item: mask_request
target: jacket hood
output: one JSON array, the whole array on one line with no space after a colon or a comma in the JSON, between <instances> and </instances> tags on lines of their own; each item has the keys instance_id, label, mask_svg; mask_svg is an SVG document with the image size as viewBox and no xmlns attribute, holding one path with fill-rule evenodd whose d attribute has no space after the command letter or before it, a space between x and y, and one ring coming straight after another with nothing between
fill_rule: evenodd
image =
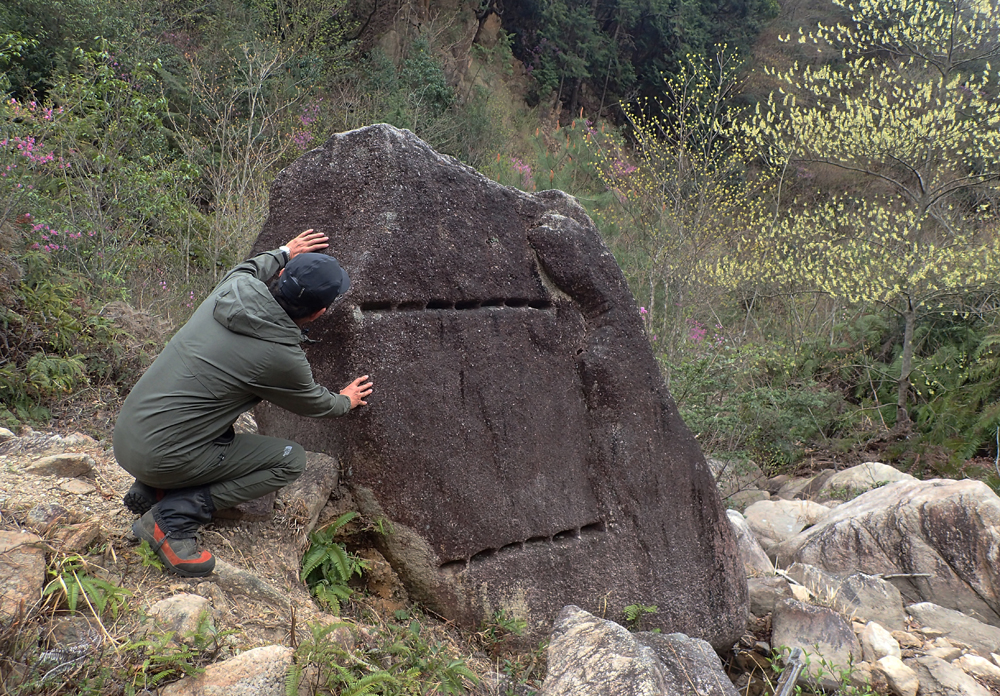
<instances>
[{"instance_id":1,"label":"jacket hood","mask_svg":"<svg viewBox=\"0 0 1000 696\"><path fill-rule=\"evenodd\" d=\"M213 313L214 319L223 326L233 332L280 344L296 345L303 339L301 330L275 300L264 283L252 277L241 275L232 279L225 285L217 290L217 297Z\"/></svg>"}]
</instances>

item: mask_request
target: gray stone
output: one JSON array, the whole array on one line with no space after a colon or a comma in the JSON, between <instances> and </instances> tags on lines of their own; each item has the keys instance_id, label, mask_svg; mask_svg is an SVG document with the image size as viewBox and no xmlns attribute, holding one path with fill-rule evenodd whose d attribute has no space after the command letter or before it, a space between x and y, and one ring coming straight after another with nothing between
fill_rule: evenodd
<instances>
[{"instance_id":1,"label":"gray stone","mask_svg":"<svg viewBox=\"0 0 1000 696\"><path fill-rule=\"evenodd\" d=\"M34 606L40 598L45 579L45 550L40 546L41 538L33 534L5 531L0 531L0 621L10 620Z\"/></svg>"},{"instance_id":2,"label":"gray stone","mask_svg":"<svg viewBox=\"0 0 1000 696\"><path fill-rule=\"evenodd\" d=\"M548 649L548 670L540 696L713 696L736 696L736 691L723 671L719 658L706 642L675 634L632 634L617 624L596 617L574 606L567 606L561 612L554 627Z\"/></svg>"},{"instance_id":3,"label":"gray stone","mask_svg":"<svg viewBox=\"0 0 1000 696\"><path fill-rule=\"evenodd\" d=\"M841 583L833 599L833 608L847 617L861 621L875 621L890 630L903 630L907 624L901 595L898 589L888 582L877 577L861 574L855 574L850 576Z\"/></svg>"},{"instance_id":4,"label":"gray stone","mask_svg":"<svg viewBox=\"0 0 1000 696\"><path fill-rule=\"evenodd\" d=\"M380 551L396 569L411 598L465 627L475 627L503 608L528 621L525 643L538 642L566 602L615 615L634 602L660 605L652 626L704 638L724 650L743 633L747 609L745 578L734 537L709 468L668 393L625 278L592 222L573 198L554 191L531 194L501 186L451 158L440 155L409 132L381 124L337 135L278 174L272 189L270 213L254 249L273 249L310 227L329 234L331 249L353 279L350 292L310 329L317 342L305 346L317 380L336 388L358 375L369 374L377 385L367 406L343 418L312 420L264 403L254 412L261 433L292 438L309 450L338 456L348 487L368 518L391 520L395 539L379 538Z\"/></svg>"},{"instance_id":5,"label":"gray stone","mask_svg":"<svg viewBox=\"0 0 1000 696\"><path fill-rule=\"evenodd\" d=\"M842 495L846 493L846 498L851 498L880 486L897 481L913 481L917 480L912 475L901 472L890 466L876 462L867 462L860 465L843 470L835 473L822 484L821 492L830 495Z\"/></svg>"},{"instance_id":6,"label":"gray stone","mask_svg":"<svg viewBox=\"0 0 1000 696\"><path fill-rule=\"evenodd\" d=\"M890 655L879 659L873 667L884 675L891 690L896 696L916 696L920 685L917 673L897 656Z\"/></svg>"},{"instance_id":7,"label":"gray stone","mask_svg":"<svg viewBox=\"0 0 1000 696\"><path fill-rule=\"evenodd\" d=\"M1000 690L1000 668L990 660L978 655L970 654L965 654L955 660L952 664L958 667L971 676L987 684L994 690Z\"/></svg>"},{"instance_id":8,"label":"gray stone","mask_svg":"<svg viewBox=\"0 0 1000 696\"><path fill-rule=\"evenodd\" d=\"M95 464L94 459L85 453L62 453L38 458L25 469L29 473L39 475L50 475L70 478L82 476L91 472Z\"/></svg>"},{"instance_id":9,"label":"gray stone","mask_svg":"<svg viewBox=\"0 0 1000 696\"><path fill-rule=\"evenodd\" d=\"M769 551L781 567L799 561L819 567L833 574L843 576L859 572L871 575L885 575L900 590L905 602L927 601L982 617L988 623L1000 625L1000 566L993 559L1000 557L1000 498L981 481L930 480L926 481L900 481L870 491L831 511L825 519Z\"/></svg>"},{"instance_id":10,"label":"gray stone","mask_svg":"<svg viewBox=\"0 0 1000 696\"><path fill-rule=\"evenodd\" d=\"M811 501L799 500L769 500L755 503L747 508L744 514L748 524L762 546L770 554L772 548L783 541L792 538L804 529L815 524L830 514L832 510L822 505Z\"/></svg>"},{"instance_id":11,"label":"gray stone","mask_svg":"<svg viewBox=\"0 0 1000 696\"><path fill-rule=\"evenodd\" d=\"M166 686L160 690L161 696L258 696L285 696L285 676L292 663L294 650L285 646L272 645L252 649L228 660L208 666L202 674L184 679Z\"/></svg>"},{"instance_id":12,"label":"gray stone","mask_svg":"<svg viewBox=\"0 0 1000 696\"><path fill-rule=\"evenodd\" d=\"M88 482L73 478L69 478L59 483L59 488L64 491L76 495L88 495L96 491L96 487Z\"/></svg>"},{"instance_id":13,"label":"gray stone","mask_svg":"<svg viewBox=\"0 0 1000 696\"><path fill-rule=\"evenodd\" d=\"M898 643L889 631L877 622L869 621L858 636L862 647L863 657L866 662L873 663L886 656L894 656L901 659L902 653Z\"/></svg>"},{"instance_id":14,"label":"gray stone","mask_svg":"<svg viewBox=\"0 0 1000 696\"><path fill-rule=\"evenodd\" d=\"M734 493L726 498L726 502L732 509L742 510L757 502L765 500L769 500L771 496L768 492L756 489L746 489Z\"/></svg>"},{"instance_id":15,"label":"gray stone","mask_svg":"<svg viewBox=\"0 0 1000 696\"><path fill-rule=\"evenodd\" d=\"M176 642L192 644L197 633L211 634L215 633L215 625L209 600L202 596L186 593L180 593L159 601L149 607L149 616L153 618L161 631L168 631L174 634L173 638Z\"/></svg>"},{"instance_id":16,"label":"gray stone","mask_svg":"<svg viewBox=\"0 0 1000 696\"><path fill-rule=\"evenodd\" d=\"M70 513L66 508L54 503L43 503L34 506L27 512L25 521L27 526L38 532L45 532L54 525L60 523L65 523L70 521Z\"/></svg>"},{"instance_id":17,"label":"gray stone","mask_svg":"<svg viewBox=\"0 0 1000 696\"><path fill-rule=\"evenodd\" d=\"M861 647L850 625L836 612L827 608L810 605L794 600L782 600L776 604L772 617L772 646L779 651L801 648L809 660L799 683L818 678L823 688L837 688L840 683L829 676L832 671L849 671L853 664L862 661Z\"/></svg>"},{"instance_id":18,"label":"gray stone","mask_svg":"<svg viewBox=\"0 0 1000 696\"><path fill-rule=\"evenodd\" d=\"M774 575L774 566L750 529L742 515L734 510L728 510L727 515L735 533L740 555L744 568L747 577L756 577Z\"/></svg>"},{"instance_id":19,"label":"gray stone","mask_svg":"<svg viewBox=\"0 0 1000 696\"><path fill-rule=\"evenodd\" d=\"M290 612L292 605L289 595L280 591L254 574L218 559L214 570L213 579L217 585L230 596L244 597L257 602L262 602L283 613Z\"/></svg>"},{"instance_id":20,"label":"gray stone","mask_svg":"<svg viewBox=\"0 0 1000 696\"><path fill-rule=\"evenodd\" d=\"M927 602L908 605L905 609L919 624L935 629L947 636L968 644L983 654L1000 651L1000 628L986 624L962 613Z\"/></svg>"},{"instance_id":21,"label":"gray stone","mask_svg":"<svg viewBox=\"0 0 1000 696\"><path fill-rule=\"evenodd\" d=\"M717 483L720 494L724 499L728 499L735 494L740 492L758 488L765 480L763 472L754 462L747 460L724 460L713 458L707 458L706 461Z\"/></svg>"},{"instance_id":22,"label":"gray stone","mask_svg":"<svg viewBox=\"0 0 1000 696\"><path fill-rule=\"evenodd\" d=\"M928 655L903 661L916 673L919 683L919 696L954 696L958 694L965 696L990 696L990 692L962 670L937 657Z\"/></svg>"},{"instance_id":23,"label":"gray stone","mask_svg":"<svg viewBox=\"0 0 1000 696\"><path fill-rule=\"evenodd\" d=\"M772 612L777 602L784 599L791 599L793 595L788 583L783 577L778 576L748 578L748 587L750 598L750 610L753 616L764 617Z\"/></svg>"},{"instance_id":24,"label":"gray stone","mask_svg":"<svg viewBox=\"0 0 1000 696\"><path fill-rule=\"evenodd\" d=\"M803 495L803 490L808 486L814 477L799 477L785 478L774 492L776 498L784 500L789 500L800 499Z\"/></svg>"},{"instance_id":25,"label":"gray stone","mask_svg":"<svg viewBox=\"0 0 1000 696\"><path fill-rule=\"evenodd\" d=\"M799 563L793 563L785 572L787 576L806 588L819 603L830 605L839 591L843 580L809 564Z\"/></svg>"},{"instance_id":26,"label":"gray stone","mask_svg":"<svg viewBox=\"0 0 1000 696\"><path fill-rule=\"evenodd\" d=\"M330 498L332 492L337 488L339 477L339 462L334 458L324 454L315 452L307 452L307 465L301 477L291 484L278 492L278 498L284 508L284 515L300 525L304 535L313 530L319 518L320 513Z\"/></svg>"}]
</instances>

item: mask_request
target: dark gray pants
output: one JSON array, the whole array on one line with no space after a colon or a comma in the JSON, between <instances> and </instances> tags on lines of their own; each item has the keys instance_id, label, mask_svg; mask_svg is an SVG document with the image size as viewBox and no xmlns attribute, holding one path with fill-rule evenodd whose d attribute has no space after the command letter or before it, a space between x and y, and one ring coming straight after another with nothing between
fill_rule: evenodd
<instances>
[{"instance_id":1,"label":"dark gray pants","mask_svg":"<svg viewBox=\"0 0 1000 696\"><path fill-rule=\"evenodd\" d=\"M229 508L246 501L255 499L288 485L301 475L306 465L306 454L301 446L289 440L252 434L237 434L229 443L213 442L200 450L191 453L181 461L163 463L153 471L140 471L125 467L138 480L154 488L174 489L208 485L216 509Z\"/></svg>"}]
</instances>

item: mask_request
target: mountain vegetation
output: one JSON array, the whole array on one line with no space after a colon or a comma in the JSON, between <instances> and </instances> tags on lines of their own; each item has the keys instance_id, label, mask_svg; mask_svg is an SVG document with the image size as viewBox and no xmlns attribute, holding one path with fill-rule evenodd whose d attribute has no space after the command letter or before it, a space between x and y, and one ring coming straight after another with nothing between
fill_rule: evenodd
<instances>
[{"instance_id":1,"label":"mountain vegetation","mask_svg":"<svg viewBox=\"0 0 1000 696\"><path fill-rule=\"evenodd\" d=\"M983 0L866 0L856 3L740 1L717 3L664 0L533 0L409 4L371 0L166 0L10 0L0 11L0 266L0 419L9 426L50 421L100 431L154 352L225 270L248 252L266 213L269 184L280 169L332 133L380 121L397 124L502 183L531 191L557 187L575 195L594 217L628 277L671 391L706 452L786 471L835 458L893 460L921 474L975 473L1000 486L1000 332L997 327L999 150L996 13Z\"/></svg>"}]
</instances>

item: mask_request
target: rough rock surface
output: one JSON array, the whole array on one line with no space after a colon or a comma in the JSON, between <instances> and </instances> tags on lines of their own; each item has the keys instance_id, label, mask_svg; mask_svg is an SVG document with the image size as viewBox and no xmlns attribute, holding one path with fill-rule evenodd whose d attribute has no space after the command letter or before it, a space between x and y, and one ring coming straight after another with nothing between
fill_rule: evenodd
<instances>
[{"instance_id":1,"label":"rough rock surface","mask_svg":"<svg viewBox=\"0 0 1000 696\"><path fill-rule=\"evenodd\" d=\"M774 566L749 527L743 515L734 510L727 510L727 515L735 533L745 573L749 577L756 577L774 575Z\"/></svg>"},{"instance_id":2,"label":"rough rock surface","mask_svg":"<svg viewBox=\"0 0 1000 696\"><path fill-rule=\"evenodd\" d=\"M620 625L598 618L574 606L567 606L561 612L554 627L548 650L548 672L540 696L688 696L736 696L736 691L723 671L719 658L706 642L678 634L632 634Z\"/></svg>"},{"instance_id":3,"label":"rough rock surface","mask_svg":"<svg viewBox=\"0 0 1000 696\"><path fill-rule=\"evenodd\" d=\"M916 696L919 688L919 679L916 672L908 666L897 656L890 655L879 659L874 666L874 670L882 673L886 679L887 683L893 694L900 696Z\"/></svg>"},{"instance_id":4,"label":"rough rock surface","mask_svg":"<svg viewBox=\"0 0 1000 696\"><path fill-rule=\"evenodd\" d=\"M273 249L309 227L329 234L331 249L353 278L350 293L313 326L307 353L318 381L336 388L358 375L370 374L376 386L368 406L343 418L316 422L263 404L256 413L261 432L293 438L309 450L326 452L340 459L346 482L368 519L389 518L394 532L380 539L380 550L401 576L411 597L466 626L477 626L501 607L528 621L527 641L538 640L567 602L617 617L632 602L660 605L652 626L705 638L722 650L741 636L747 609L746 584L736 545L709 468L667 392L622 273L580 205L555 190L532 195L498 185L451 158L440 155L410 133L380 124L335 136L282 171L272 189L270 214L255 250Z\"/></svg>"},{"instance_id":5,"label":"rough rock surface","mask_svg":"<svg viewBox=\"0 0 1000 696\"><path fill-rule=\"evenodd\" d=\"M907 612L921 625L935 629L945 636L952 637L968 644L985 655L1000 651L1000 629L977 620L958 611L948 609L929 602L923 602L907 606Z\"/></svg>"},{"instance_id":6,"label":"rough rock surface","mask_svg":"<svg viewBox=\"0 0 1000 696\"><path fill-rule=\"evenodd\" d=\"M285 675L292 662L293 648L275 645L252 649L226 661L209 665L202 674L180 680L163 688L159 693L163 696L257 696L285 696Z\"/></svg>"},{"instance_id":7,"label":"rough rock surface","mask_svg":"<svg viewBox=\"0 0 1000 696\"><path fill-rule=\"evenodd\" d=\"M834 597L833 606L840 613L853 619L861 621L875 621L890 630L900 630L906 627L906 616L904 612L902 598L898 589L890 583L880 578L863 574L853 574L841 583Z\"/></svg>"},{"instance_id":8,"label":"rough rock surface","mask_svg":"<svg viewBox=\"0 0 1000 696\"><path fill-rule=\"evenodd\" d=\"M967 674L961 669L941 659L928 655L904 661L916 674L919 681L919 696L954 696L958 694L965 696L990 696L990 691L978 683L975 678Z\"/></svg>"},{"instance_id":9,"label":"rough rock surface","mask_svg":"<svg viewBox=\"0 0 1000 696\"><path fill-rule=\"evenodd\" d=\"M830 509L815 502L803 500L768 500L755 503L748 507L744 513L747 522L763 548L770 554L773 547L782 542L793 537L806 528L815 524L830 514Z\"/></svg>"},{"instance_id":10,"label":"rough rock surface","mask_svg":"<svg viewBox=\"0 0 1000 696\"><path fill-rule=\"evenodd\" d=\"M1000 553L1000 499L984 483L970 480L956 481L938 479L926 481L901 481L872 490L838 507L819 523L771 550L781 567L796 561L808 563L840 576L856 573L910 575L891 580L908 603L923 600L978 616L988 623L1000 626L1000 566L996 561Z\"/></svg>"},{"instance_id":11,"label":"rough rock surface","mask_svg":"<svg viewBox=\"0 0 1000 696\"><path fill-rule=\"evenodd\" d=\"M876 622L868 622L865 627L858 636L861 644L865 662L873 663L886 656L894 656L901 659L901 650L898 643L888 630Z\"/></svg>"},{"instance_id":12,"label":"rough rock surface","mask_svg":"<svg viewBox=\"0 0 1000 696\"><path fill-rule=\"evenodd\" d=\"M783 577L777 576L748 578L748 587L750 599L750 612L757 617L763 617L772 612L777 602L784 599L789 599L793 596L788 583Z\"/></svg>"},{"instance_id":13,"label":"rough rock surface","mask_svg":"<svg viewBox=\"0 0 1000 696\"><path fill-rule=\"evenodd\" d=\"M172 632L175 642L192 643L195 635L202 627L206 632L214 633L215 627L209 599L201 596L188 593L180 593L154 603L149 609L149 614L155 621L159 630Z\"/></svg>"},{"instance_id":14,"label":"rough rock surface","mask_svg":"<svg viewBox=\"0 0 1000 696\"><path fill-rule=\"evenodd\" d=\"M809 661L802 675L819 676L821 670L829 676L831 669L850 671L850 666L863 660L861 647L851 627L844 618L831 609L805 604L796 600L783 600L777 603L772 618L772 646L777 650L801 648ZM820 679L824 686L836 688L839 684ZM825 662L826 666L821 666L821 661Z\"/></svg>"},{"instance_id":15,"label":"rough rock surface","mask_svg":"<svg viewBox=\"0 0 1000 696\"><path fill-rule=\"evenodd\" d=\"M898 481L916 481L915 477L884 464L877 462L867 462L835 473L822 484L821 493L829 494L842 491L852 494L864 492L885 484Z\"/></svg>"},{"instance_id":16,"label":"rough rock surface","mask_svg":"<svg viewBox=\"0 0 1000 696\"><path fill-rule=\"evenodd\" d=\"M65 477L76 477L91 473L95 463L93 458L83 453L63 453L65 454L52 455L40 458L27 467L26 472L39 475L51 475Z\"/></svg>"},{"instance_id":17,"label":"rough rock surface","mask_svg":"<svg viewBox=\"0 0 1000 696\"><path fill-rule=\"evenodd\" d=\"M3 580L0 587L0 621L5 621L18 615L21 610L29 608L39 599L45 578L45 549L40 545L35 545L42 540L33 534L4 531L0 530L0 576Z\"/></svg>"}]
</instances>

